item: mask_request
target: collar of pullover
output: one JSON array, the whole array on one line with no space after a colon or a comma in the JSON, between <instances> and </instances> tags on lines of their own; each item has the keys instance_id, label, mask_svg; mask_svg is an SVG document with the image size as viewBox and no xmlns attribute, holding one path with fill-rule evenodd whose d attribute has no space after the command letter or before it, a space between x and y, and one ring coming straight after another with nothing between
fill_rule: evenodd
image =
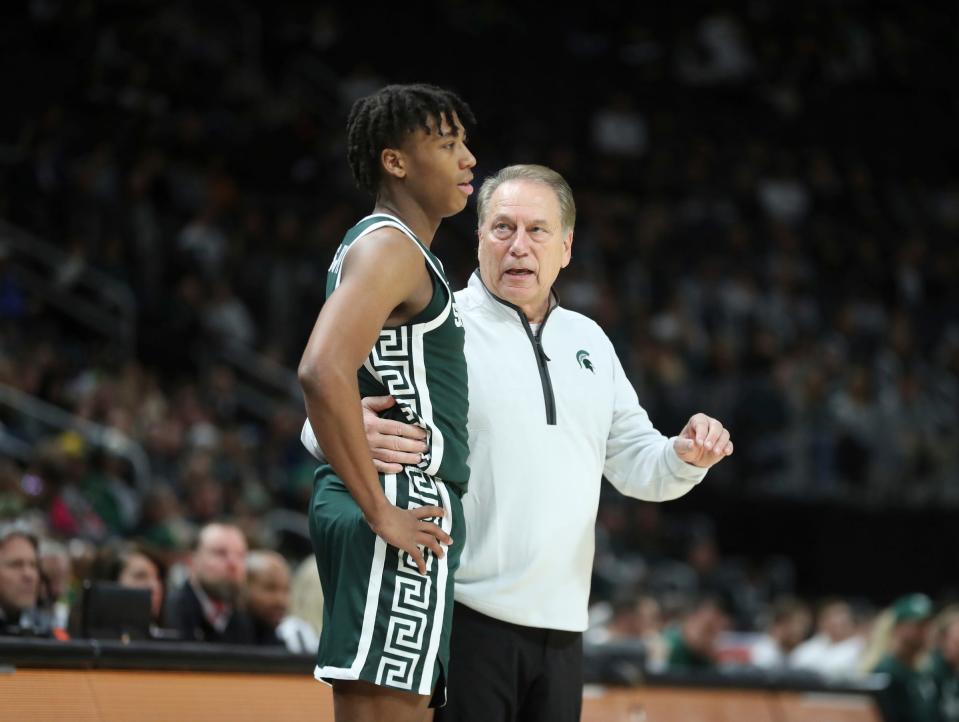
<instances>
[{"instance_id":1,"label":"collar of pullover","mask_svg":"<svg viewBox=\"0 0 959 722\"><path fill-rule=\"evenodd\" d=\"M497 296L486 286L481 277L479 269L475 269L468 282L469 288L479 293L484 300L484 304L494 312L513 319L525 320L527 325L529 324L522 309L518 306ZM560 301L555 289L550 289L550 305L544 318L543 323L555 308L559 305Z\"/></svg>"}]
</instances>

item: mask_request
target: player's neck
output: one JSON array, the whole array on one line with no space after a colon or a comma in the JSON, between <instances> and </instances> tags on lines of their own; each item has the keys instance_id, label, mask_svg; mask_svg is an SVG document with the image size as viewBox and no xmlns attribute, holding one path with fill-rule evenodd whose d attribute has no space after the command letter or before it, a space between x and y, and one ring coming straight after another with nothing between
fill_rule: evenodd
<instances>
[{"instance_id":1,"label":"player's neck","mask_svg":"<svg viewBox=\"0 0 959 722\"><path fill-rule=\"evenodd\" d=\"M407 225L424 245L430 247L441 220L437 218L431 218L422 206L410 198L381 191L377 198L373 213L386 213L397 217Z\"/></svg>"}]
</instances>

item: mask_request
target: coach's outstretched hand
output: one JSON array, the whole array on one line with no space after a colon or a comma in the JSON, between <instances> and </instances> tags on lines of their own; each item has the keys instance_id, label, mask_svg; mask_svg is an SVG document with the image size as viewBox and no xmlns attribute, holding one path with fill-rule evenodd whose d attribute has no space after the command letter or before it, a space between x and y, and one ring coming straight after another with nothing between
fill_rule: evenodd
<instances>
[{"instance_id":1,"label":"coach's outstretched hand","mask_svg":"<svg viewBox=\"0 0 959 722\"><path fill-rule=\"evenodd\" d=\"M730 433L718 420L701 413L697 413L691 417L679 435L674 440L674 448L679 458L688 463L703 468L709 468L733 453L733 444L730 438Z\"/></svg>"}]
</instances>

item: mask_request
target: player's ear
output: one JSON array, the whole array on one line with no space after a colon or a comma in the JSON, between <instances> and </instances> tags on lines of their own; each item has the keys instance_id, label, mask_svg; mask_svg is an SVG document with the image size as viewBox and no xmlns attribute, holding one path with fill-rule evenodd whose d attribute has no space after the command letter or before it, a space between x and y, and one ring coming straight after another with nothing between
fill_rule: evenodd
<instances>
[{"instance_id":1,"label":"player's ear","mask_svg":"<svg viewBox=\"0 0 959 722\"><path fill-rule=\"evenodd\" d=\"M405 178L407 172L405 158L401 150L390 148L384 148L381 154L380 159L382 167L385 173L396 178Z\"/></svg>"}]
</instances>

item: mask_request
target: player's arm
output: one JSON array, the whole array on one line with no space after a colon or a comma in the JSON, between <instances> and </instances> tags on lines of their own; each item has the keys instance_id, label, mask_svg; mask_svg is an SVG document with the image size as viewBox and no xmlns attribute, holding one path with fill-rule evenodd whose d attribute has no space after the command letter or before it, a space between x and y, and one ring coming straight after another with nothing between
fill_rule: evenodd
<instances>
[{"instance_id":1,"label":"player's arm","mask_svg":"<svg viewBox=\"0 0 959 722\"><path fill-rule=\"evenodd\" d=\"M391 227L370 233L347 254L339 286L328 298L319 315L299 365L298 375L305 397L308 420L328 460L347 487L373 531L391 544L408 552L425 574L425 563L417 545L429 546L439 557L443 554L439 541L448 544L452 540L437 526L422 519L444 515L440 507L425 507L414 510L402 510L390 503L382 491L365 436L356 374L390 316L408 306L424 283L429 283L423 256L405 235Z\"/></svg>"}]
</instances>

